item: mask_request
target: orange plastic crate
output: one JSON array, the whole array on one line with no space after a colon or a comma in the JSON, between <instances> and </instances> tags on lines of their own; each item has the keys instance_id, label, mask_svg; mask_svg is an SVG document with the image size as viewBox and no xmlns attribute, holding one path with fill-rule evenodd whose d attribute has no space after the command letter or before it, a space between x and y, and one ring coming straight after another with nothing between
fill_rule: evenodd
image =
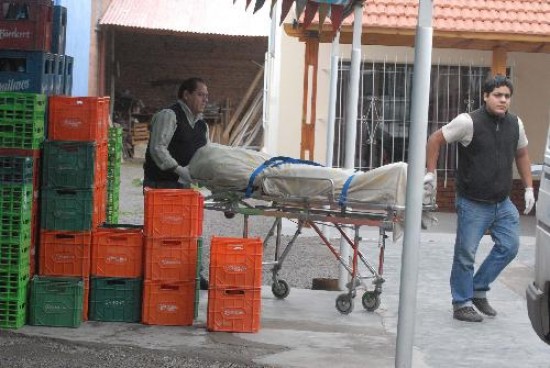
<instances>
[{"instance_id":1,"label":"orange plastic crate","mask_svg":"<svg viewBox=\"0 0 550 368\"><path fill-rule=\"evenodd\" d=\"M90 271L91 232L70 232L42 230L40 234L39 265L39 274L47 276L68 276L89 277Z\"/></svg>"},{"instance_id":2,"label":"orange plastic crate","mask_svg":"<svg viewBox=\"0 0 550 368\"><path fill-rule=\"evenodd\" d=\"M197 238L193 237L165 238L157 238L147 237L145 241L145 280L158 280L189 281L196 278L197 256L198 247L197 246Z\"/></svg>"},{"instance_id":3,"label":"orange plastic crate","mask_svg":"<svg viewBox=\"0 0 550 368\"><path fill-rule=\"evenodd\" d=\"M212 331L237 332L255 332L259 331L261 314L261 289L216 289L210 288L208 292L207 321L207 330Z\"/></svg>"},{"instance_id":4,"label":"orange plastic crate","mask_svg":"<svg viewBox=\"0 0 550 368\"><path fill-rule=\"evenodd\" d=\"M202 233L203 205L203 198L199 192L193 190L177 189L157 189L145 188L144 193L144 235L150 237L197 237Z\"/></svg>"},{"instance_id":5,"label":"orange plastic crate","mask_svg":"<svg viewBox=\"0 0 550 368\"><path fill-rule=\"evenodd\" d=\"M263 243L260 238L240 238L212 237L210 248L210 263L209 276L211 288L260 288L262 284L262 265Z\"/></svg>"},{"instance_id":6,"label":"orange plastic crate","mask_svg":"<svg viewBox=\"0 0 550 368\"><path fill-rule=\"evenodd\" d=\"M105 222L106 218L107 186L103 185L104 186L98 186L94 187L93 205L92 222L92 229L94 229Z\"/></svg>"},{"instance_id":7,"label":"orange plastic crate","mask_svg":"<svg viewBox=\"0 0 550 368\"><path fill-rule=\"evenodd\" d=\"M143 257L144 247L142 228L100 228L93 231L92 238L91 275L105 277L136 278L142 277L143 273Z\"/></svg>"},{"instance_id":8,"label":"orange plastic crate","mask_svg":"<svg viewBox=\"0 0 550 368\"><path fill-rule=\"evenodd\" d=\"M161 325L188 326L193 324L196 305L195 300L195 287L196 281L182 281L174 282L145 280L144 284L142 310L142 323L152 325Z\"/></svg>"},{"instance_id":9,"label":"orange plastic crate","mask_svg":"<svg viewBox=\"0 0 550 368\"><path fill-rule=\"evenodd\" d=\"M108 141L109 111L109 97L82 97L50 96L48 103L49 112L48 127L48 139L53 140L78 141L94 141L102 143Z\"/></svg>"}]
</instances>

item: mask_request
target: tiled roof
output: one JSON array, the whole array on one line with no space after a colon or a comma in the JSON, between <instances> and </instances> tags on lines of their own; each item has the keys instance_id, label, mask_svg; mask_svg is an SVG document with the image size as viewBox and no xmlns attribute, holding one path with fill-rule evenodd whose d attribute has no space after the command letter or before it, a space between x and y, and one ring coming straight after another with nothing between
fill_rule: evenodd
<instances>
[{"instance_id":1,"label":"tiled roof","mask_svg":"<svg viewBox=\"0 0 550 368\"><path fill-rule=\"evenodd\" d=\"M230 0L112 0L107 10L98 23L103 26L109 25L114 26L173 32L185 32L237 36L258 36L267 37L270 29L269 6L265 7L255 14L250 11L244 11L246 4L245 0L237 0L235 4Z\"/></svg>"},{"instance_id":2,"label":"tiled roof","mask_svg":"<svg viewBox=\"0 0 550 368\"><path fill-rule=\"evenodd\" d=\"M497 33L550 36L550 0L433 0L433 27L435 31L454 32ZM417 24L418 8L419 0L365 0L363 14L363 23L364 27L403 29L414 29ZM345 19L344 24L351 24L353 17Z\"/></svg>"}]
</instances>

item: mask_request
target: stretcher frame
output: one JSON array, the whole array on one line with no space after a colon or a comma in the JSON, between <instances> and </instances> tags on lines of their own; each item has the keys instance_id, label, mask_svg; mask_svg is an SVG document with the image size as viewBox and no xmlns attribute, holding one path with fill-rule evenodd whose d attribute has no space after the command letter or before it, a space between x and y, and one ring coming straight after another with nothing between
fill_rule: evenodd
<instances>
[{"instance_id":1,"label":"stretcher frame","mask_svg":"<svg viewBox=\"0 0 550 368\"><path fill-rule=\"evenodd\" d=\"M366 289L362 296L362 305L368 311L374 311L379 307L381 300L384 264L384 255L388 231L395 231L395 226L403 221L404 207L382 203L368 203L353 201L336 201L332 195L334 184L331 179L288 177L279 176L265 178L261 180L292 180L325 182L325 190L319 195L312 198L289 196L275 198L266 195L257 190L247 197L243 191L215 191L205 198L205 210L223 211L227 219L239 214L244 216L243 237L248 237L249 231L248 217L255 215L273 217L274 221L263 242L264 250L271 237L275 236L274 260L270 262L263 261L263 266L271 266L272 278L272 291L275 297L283 299L289 295L290 288L287 282L277 276L286 258L304 227L311 227L338 261L348 272L351 278L346 286L348 291L337 296L335 306L340 313L347 314L353 310L358 287ZM378 227L378 264L374 266L370 264L365 256L359 249L361 238L358 232L362 226ZM319 227L318 223L329 224L335 227L353 251L351 266L347 263L338 250L323 233ZM283 218L297 220L297 229L288 244L283 247L281 240ZM369 274L365 276L358 272L359 261L364 265ZM353 239L344 231L345 227L352 228L354 233ZM372 288L368 287L363 281L371 280ZM434 206L430 205L424 209L430 209Z\"/></svg>"}]
</instances>

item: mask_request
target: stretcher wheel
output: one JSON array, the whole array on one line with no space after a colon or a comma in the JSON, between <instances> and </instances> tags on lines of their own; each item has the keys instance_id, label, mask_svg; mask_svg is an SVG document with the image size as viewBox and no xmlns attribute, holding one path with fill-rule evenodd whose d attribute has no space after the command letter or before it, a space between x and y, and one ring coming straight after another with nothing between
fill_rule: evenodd
<instances>
[{"instance_id":1,"label":"stretcher wheel","mask_svg":"<svg viewBox=\"0 0 550 368\"><path fill-rule=\"evenodd\" d=\"M235 213L230 211L225 211L224 214L225 218L230 219L234 218L235 217Z\"/></svg>"},{"instance_id":2,"label":"stretcher wheel","mask_svg":"<svg viewBox=\"0 0 550 368\"><path fill-rule=\"evenodd\" d=\"M279 281L273 283L272 286L272 292L277 299L282 299L286 298L289 294L290 290L290 288L288 284L285 280L277 280Z\"/></svg>"},{"instance_id":3,"label":"stretcher wheel","mask_svg":"<svg viewBox=\"0 0 550 368\"><path fill-rule=\"evenodd\" d=\"M343 314L347 314L351 313L354 307L354 303L352 298L348 293L344 293L339 295L336 300L336 308L339 312Z\"/></svg>"},{"instance_id":4,"label":"stretcher wheel","mask_svg":"<svg viewBox=\"0 0 550 368\"><path fill-rule=\"evenodd\" d=\"M362 304L364 308L368 311L375 311L380 305L381 300L380 297L380 293L379 293L375 291L367 291L363 294L362 299Z\"/></svg>"}]
</instances>

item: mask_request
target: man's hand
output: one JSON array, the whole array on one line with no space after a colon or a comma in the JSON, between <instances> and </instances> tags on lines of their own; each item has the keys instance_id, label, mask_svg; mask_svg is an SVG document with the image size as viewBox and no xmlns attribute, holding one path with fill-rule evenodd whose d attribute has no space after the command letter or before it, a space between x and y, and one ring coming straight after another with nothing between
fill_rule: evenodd
<instances>
[{"instance_id":1,"label":"man's hand","mask_svg":"<svg viewBox=\"0 0 550 368\"><path fill-rule=\"evenodd\" d=\"M424 196L423 203L426 204L431 204L435 201L435 197L437 188L437 179L434 173L432 172L427 172L424 178L424 186L423 184L424 192Z\"/></svg>"},{"instance_id":2,"label":"man's hand","mask_svg":"<svg viewBox=\"0 0 550 368\"><path fill-rule=\"evenodd\" d=\"M178 182L185 185L190 185L192 180L189 170L187 166L183 167L178 165L174 171L179 177L179 178Z\"/></svg>"},{"instance_id":3,"label":"man's hand","mask_svg":"<svg viewBox=\"0 0 550 368\"><path fill-rule=\"evenodd\" d=\"M525 202L525 207L524 214L526 215L530 213L532 209L535 204L534 192L532 187L526 187L524 196Z\"/></svg>"}]
</instances>

